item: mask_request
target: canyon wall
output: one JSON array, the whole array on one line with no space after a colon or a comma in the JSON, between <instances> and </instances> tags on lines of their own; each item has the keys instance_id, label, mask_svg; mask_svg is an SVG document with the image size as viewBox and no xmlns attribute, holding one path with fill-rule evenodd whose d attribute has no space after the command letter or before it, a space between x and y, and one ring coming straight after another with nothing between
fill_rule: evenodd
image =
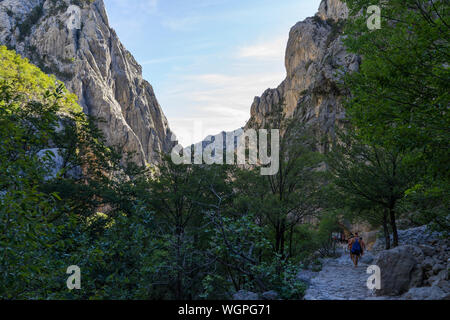
<instances>
[{"instance_id":1,"label":"canyon wall","mask_svg":"<svg viewBox=\"0 0 450 320\"><path fill-rule=\"evenodd\" d=\"M132 160L140 164L159 162L161 152L170 152L173 145L171 138L172 134L165 116L156 98L152 86L142 78L142 68L122 44L114 30L109 26L108 19L103 0L2 0L0 4L0 44L5 45L15 50L47 73L52 74L65 83L68 89L77 95L85 113L103 119L99 124L108 144L120 147L122 152L136 152Z\"/></svg>"},{"instance_id":2,"label":"canyon wall","mask_svg":"<svg viewBox=\"0 0 450 320\"><path fill-rule=\"evenodd\" d=\"M279 106L282 105L282 111L286 117L293 118L300 123L314 126L315 132L319 140L318 149L322 152L326 152L335 133L335 129L345 117L342 101L346 94L339 86L341 75L345 72L358 70L360 60L357 56L347 53L342 43L342 34L343 23L348 17L348 10L345 4L337 0L323 0L316 15L298 23L291 28L287 45L285 59L285 64L287 75L285 80L275 89L267 89L260 97L256 97L251 107L251 116L245 128L265 126L269 115Z\"/></svg>"}]
</instances>

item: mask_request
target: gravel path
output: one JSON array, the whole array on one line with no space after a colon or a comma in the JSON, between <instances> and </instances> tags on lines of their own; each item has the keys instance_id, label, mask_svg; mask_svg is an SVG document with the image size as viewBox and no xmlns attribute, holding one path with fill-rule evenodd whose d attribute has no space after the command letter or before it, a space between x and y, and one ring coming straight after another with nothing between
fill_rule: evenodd
<instances>
[{"instance_id":1,"label":"gravel path","mask_svg":"<svg viewBox=\"0 0 450 320\"><path fill-rule=\"evenodd\" d=\"M367 280L370 274L365 273L369 264L361 263L355 268L348 254L343 254L340 258L334 259L324 259L322 270L314 274L310 280L310 284L306 292L305 300L354 300L377 299L384 299L381 297L374 297L371 291L366 287ZM308 276L311 277L311 272L307 271ZM298 276L302 279L302 274Z\"/></svg>"}]
</instances>

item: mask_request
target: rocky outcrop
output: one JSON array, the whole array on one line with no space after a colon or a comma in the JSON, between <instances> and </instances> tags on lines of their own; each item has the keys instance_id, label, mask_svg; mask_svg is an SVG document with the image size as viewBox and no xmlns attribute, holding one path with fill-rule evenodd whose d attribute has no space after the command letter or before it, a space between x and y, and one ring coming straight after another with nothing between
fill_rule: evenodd
<instances>
[{"instance_id":1,"label":"rocky outcrop","mask_svg":"<svg viewBox=\"0 0 450 320\"><path fill-rule=\"evenodd\" d=\"M436 232L429 230L428 226L424 225L418 227L401 230L398 230L399 245L430 245L434 243L439 240L440 234ZM384 237L379 237L376 241L372 248L373 252L379 252L385 249L385 244ZM392 234L391 237L392 240Z\"/></svg>"},{"instance_id":2,"label":"rocky outcrop","mask_svg":"<svg viewBox=\"0 0 450 320\"><path fill-rule=\"evenodd\" d=\"M264 92L261 97L256 97L251 107L251 117L246 126L251 127L265 126L274 112L278 112L277 108L282 105L282 112L288 117L295 118L298 122L315 126L316 133L321 141L318 149L323 152L327 150L330 142L333 138L335 126L340 124L345 115L342 105L342 100L346 93L339 88L340 76L344 72L358 70L360 61L358 57L345 51L342 41L341 33L343 22L348 17L348 8L338 0L323 0L316 15L296 24L290 31L286 52L285 63L287 74L286 79L275 89L269 89Z\"/></svg>"},{"instance_id":3,"label":"rocky outcrop","mask_svg":"<svg viewBox=\"0 0 450 320\"><path fill-rule=\"evenodd\" d=\"M376 295L399 295L406 292L411 288L421 286L423 281L423 272L420 265L424 258L423 252L415 246L401 246L393 249L381 252L374 262L381 270L381 289L376 291Z\"/></svg>"},{"instance_id":4,"label":"rocky outcrop","mask_svg":"<svg viewBox=\"0 0 450 320\"><path fill-rule=\"evenodd\" d=\"M157 162L160 158L160 152L169 152L173 144L170 139L172 135L167 122L150 84L142 78L142 68L120 42L114 30L110 28L103 0L2 0L0 4L0 43L14 49L44 71L53 74L65 83L68 89L77 95L85 113L104 119L99 125L109 145L119 146L123 152L135 152L133 160L140 164Z\"/></svg>"},{"instance_id":5,"label":"rocky outcrop","mask_svg":"<svg viewBox=\"0 0 450 320\"><path fill-rule=\"evenodd\" d=\"M449 276L450 264L450 240L445 238L440 239L440 233L430 231L427 226L423 226L404 230L399 230L399 235L400 243L406 244L390 250L381 251L373 263L379 266L381 270L381 289L376 292L377 295L397 295L404 294L399 298L404 299L419 300L426 299L448 299L450 296L450 280Z\"/></svg>"}]
</instances>

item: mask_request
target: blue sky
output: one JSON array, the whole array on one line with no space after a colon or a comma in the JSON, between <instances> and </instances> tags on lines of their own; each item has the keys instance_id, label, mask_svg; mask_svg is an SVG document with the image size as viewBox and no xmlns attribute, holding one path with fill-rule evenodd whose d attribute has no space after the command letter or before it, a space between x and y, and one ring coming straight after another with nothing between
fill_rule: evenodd
<instances>
[{"instance_id":1,"label":"blue sky","mask_svg":"<svg viewBox=\"0 0 450 320\"><path fill-rule=\"evenodd\" d=\"M261 95L265 89L276 87L285 78L284 54L290 28L297 22L315 14L321 0L132 0L105 0L110 24L116 31L125 46L142 66L144 78L152 84L159 102L169 121L169 125L183 145L200 141L209 134L217 134L223 130L230 131L243 126L250 116L250 107L255 96Z\"/></svg>"}]
</instances>

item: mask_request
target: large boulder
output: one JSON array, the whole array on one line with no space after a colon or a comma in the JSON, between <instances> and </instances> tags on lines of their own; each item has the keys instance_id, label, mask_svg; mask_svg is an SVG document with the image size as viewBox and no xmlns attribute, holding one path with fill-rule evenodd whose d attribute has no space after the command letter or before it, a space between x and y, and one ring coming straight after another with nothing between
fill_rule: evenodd
<instances>
[{"instance_id":1,"label":"large boulder","mask_svg":"<svg viewBox=\"0 0 450 320\"><path fill-rule=\"evenodd\" d=\"M424 259L423 253L419 247L405 245L389 250L381 252L373 263L380 268L381 274L381 289L375 291L377 296L386 295L390 296L403 294L411 288L422 285L423 279L423 272L420 265Z\"/></svg>"},{"instance_id":2,"label":"large boulder","mask_svg":"<svg viewBox=\"0 0 450 320\"><path fill-rule=\"evenodd\" d=\"M409 300L441 300L446 299L447 301L450 297L450 293L444 291L444 290L437 286L431 286L433 287L428 287L412 288L406 293L402 296L402 299Z\"/></svg>"},{"instance_id":3,"label":"large boulder","mask_svg":"<svg viewBox=\"0 0 450 320\"><path fill-rule=\"evenodd\" d=\"M244 290L240 290L234 294L233 295L233 300L259 300L259 297L257 293L252 292Z\"/></svg>"}]
</instances>

